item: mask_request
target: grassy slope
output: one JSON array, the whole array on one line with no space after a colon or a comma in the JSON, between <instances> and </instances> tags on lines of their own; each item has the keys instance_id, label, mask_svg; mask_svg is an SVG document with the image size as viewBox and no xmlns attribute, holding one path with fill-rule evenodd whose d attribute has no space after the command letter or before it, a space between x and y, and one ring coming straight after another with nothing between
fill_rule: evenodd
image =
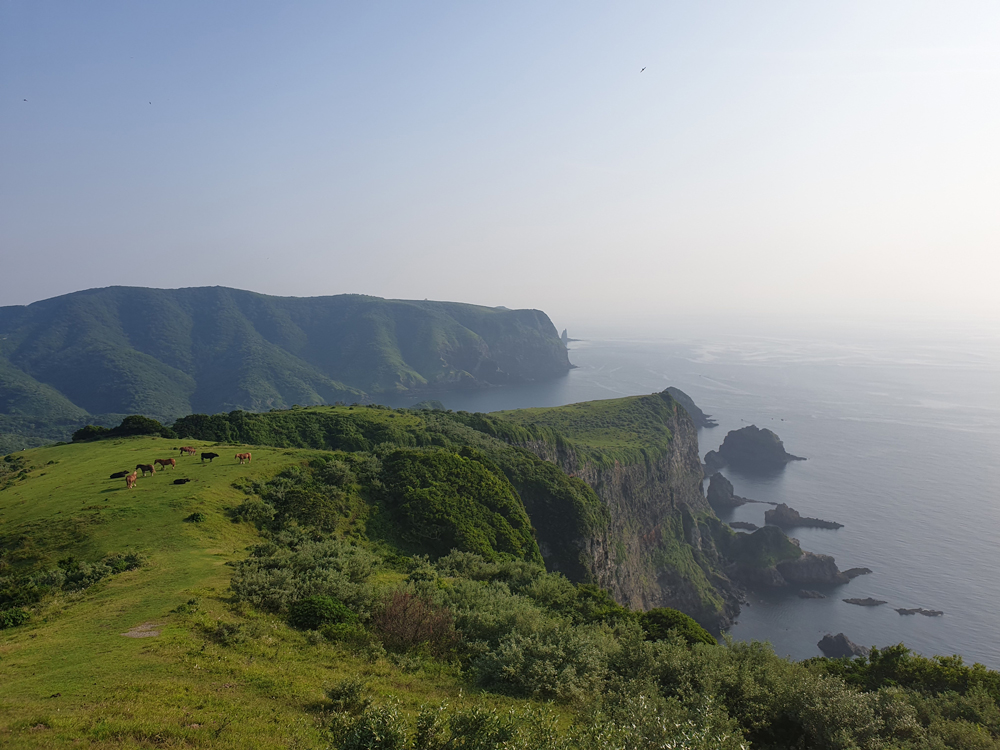
<instances>
[{"instance_id":1,"label":"grassy slope","mask_svg":"<svg viewBox=\"0 0 1000 750\"><path fill-rule=\"evenodd\" d=\"M323 685L358 674L370 679L378 693L398 694L407 708L458 695L459 681L446 671L405 673L383 661L371 665L329 644L311 645L275 618L260 618L271 634L249 646L223 648L207 637L218 621L241 620L225 599L231 571L224 563L245 557L245 548L258 539L254 527L230 522L222 512L243 498L230 484L238 477L265 478L283 467L315 455L314 451L255 448L253 466L238 466L232 447L216 448L221 457L205 465L195 458L178 459L179 467L142 479L131 493L109 473L160 457L177 457L178 441L146 438L35 449L22 454L34 468L26 479L0 493L0 536L6 544L26 533L34 543L18 549L16 567L50 567L66 553L91 561L105 554L134 549L148 556L148 566L109 578L78 594L61 594L43 604L43 611L23 627L0 631L0 745L23 747L62 747L83 739L98 747L133 747L141 743L173 742L198 747L318 746L321 738L309 708L322 698ZM136 639L120 635L143 623L161 623L161 637ZM199 601L196 613L176 614L171 611L192 598ZM204 523L185 523L182 519L196 510L206 514ZM185 476L195 481L176 487L171 479Z\"/></svg>"}]
</instances>

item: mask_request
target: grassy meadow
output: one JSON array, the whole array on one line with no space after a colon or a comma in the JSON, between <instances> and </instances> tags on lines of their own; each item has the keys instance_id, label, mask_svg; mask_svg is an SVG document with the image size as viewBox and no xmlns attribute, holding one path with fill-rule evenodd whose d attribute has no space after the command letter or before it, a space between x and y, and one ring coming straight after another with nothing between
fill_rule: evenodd
<instances>
[{"instance_id":1,"label":"grassy meadow","mask_svg":"<svg viewBox=\"0 0 1000 750\"><path fill-rule=\"evenodd\" d=\"M27 476L0 492L0 535L8 570L49 569L68 556L94 560L108 554L137 551L147 559L141 568L106 578L84 591L47 598L26 625L0 631L0 747L133 747L137 746L232 747L311 747L324 745L317 711L326 685L360 675L379 693L398 695L407 709L414 710L422 703L456 698L461 686L445 665L408 665L405 671L383 659L372 662L330 642L313 644L278 617L254 613L230 602L227 590L233 569L225 563L246 557L246 547L261 541L256 526L232 522L225 512L245 497L230 485L239 478L263 480L287 466L308 460L317 451L252 448L156 438L134 438L33 449L19 454L30 468ZM109 474L172 456L179 465L140 479L133 490L126 490L124 479L109 480ZM250 623L259 637L223 646L213 636L221 623ZM176 448L184 443L221 454L212 462L180 456ZM241 466L232 456L247 449L253 451L253 463ZM202 522L183 520L195 513L205 514ZM127 637L144 629L155 637ZM171 483L182 476L193 480L183 486Z\"/></svg>"}]
</instances>

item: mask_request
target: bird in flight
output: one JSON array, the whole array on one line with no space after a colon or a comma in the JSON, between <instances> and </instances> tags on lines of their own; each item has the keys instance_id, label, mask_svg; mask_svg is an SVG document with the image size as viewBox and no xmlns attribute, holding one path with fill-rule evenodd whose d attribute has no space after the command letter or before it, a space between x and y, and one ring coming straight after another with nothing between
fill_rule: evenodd
<instances>
[{"instance_id":1,"label":"bird in flight","mask_svg":"<svg viewBox=\"0 0 1000 750\"><path fill-rule=\"evenodd\" d=\"M643 72L646 68L647 67L643 67L640 72Z\"/></svg>"}]
</instances>

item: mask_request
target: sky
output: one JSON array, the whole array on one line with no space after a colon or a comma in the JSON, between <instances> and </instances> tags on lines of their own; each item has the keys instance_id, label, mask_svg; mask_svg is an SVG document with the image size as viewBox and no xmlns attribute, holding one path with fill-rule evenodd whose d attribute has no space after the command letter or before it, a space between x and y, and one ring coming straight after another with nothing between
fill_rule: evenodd
<instances>
[{"instance_id":1,"label":"sky","mask_svg":"<svg viewBox=\"0 0 1000 750\"><path fill-rule=\"evenodd\" d=\"M543 309L560 328L611 320L665 322L687 316L886 319L1000 321L1000 5L994 2L562 2L136 2L0 0L0 305L22 304L82 289L115 285L175 287L221 285L295 297L352 293Z\"/></svg>"}]
</instances>

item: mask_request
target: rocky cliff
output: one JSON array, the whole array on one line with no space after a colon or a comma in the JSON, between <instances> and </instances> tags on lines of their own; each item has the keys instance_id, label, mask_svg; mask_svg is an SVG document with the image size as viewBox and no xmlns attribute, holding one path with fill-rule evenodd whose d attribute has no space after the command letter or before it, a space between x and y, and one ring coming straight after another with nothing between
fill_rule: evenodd
<instances>
[{"instance_id":1,"label":"rocky cliff","mask_svg":"<svg viewBox=\"0 0 1000 750\"><path fill-rule=\"evenodd\" d=\"M733 533L717 519L701 490L702 475L695 424L689 414L667 392L652 395L548 409L529 409L497 415L523 425L534 437L515 442L591 485L607 510L607 525L577 543L586 548L597 584L611 591L618 601L637 609L669 607L681 610L715 633L729 625L739 610L739 592L723 571L726 563L720 551Z\"/></svg>"}]
</instances>

